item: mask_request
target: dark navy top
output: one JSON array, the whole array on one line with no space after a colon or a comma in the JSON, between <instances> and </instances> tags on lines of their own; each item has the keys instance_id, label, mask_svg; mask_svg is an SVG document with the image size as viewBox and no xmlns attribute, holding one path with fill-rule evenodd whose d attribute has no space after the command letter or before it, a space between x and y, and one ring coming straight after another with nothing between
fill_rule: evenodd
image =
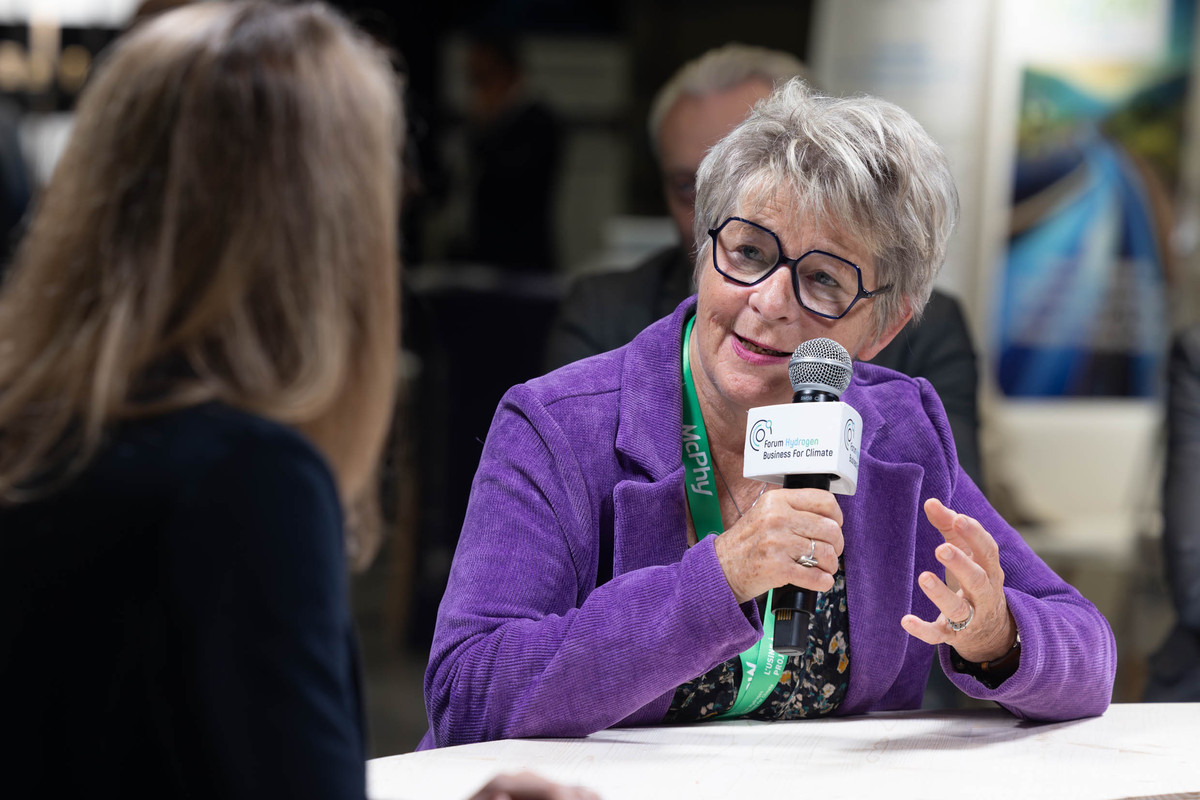
<instances>
[{"instance_id":1,"label":"dark navy top","mask_svg":"<svg viewBox=\"0 0 1200 800\"><path fill-rule=\"evenodd\" d=\"M7 730L5 796L44 796L361 798L365 796L365 750L357 652L349 607L341 509L333 477L322 457L304 437L288 427L214 403L120 426L85 472L57 491L35 502L0 508L0 712Z\"/></svg>"}]
</instances>

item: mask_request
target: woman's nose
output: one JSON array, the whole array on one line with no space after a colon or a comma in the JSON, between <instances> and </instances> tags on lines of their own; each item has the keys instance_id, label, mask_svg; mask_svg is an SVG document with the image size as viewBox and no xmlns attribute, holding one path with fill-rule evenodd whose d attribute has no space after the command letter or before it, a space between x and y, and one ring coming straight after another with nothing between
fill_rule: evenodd
<instances>
[{"instance_id":1,"label":"woman's nose","mask_svg":"<svg viewBox=\"0 0 1200 800\"><path fill-rule=\"evenodd\" d=\"M755 286L750 298L751 307L766 319L789 320L796 317L801 310L795 296L792 286L790 268L785 264L780 266L763 282Z\"/></svg>"}]
</instances>

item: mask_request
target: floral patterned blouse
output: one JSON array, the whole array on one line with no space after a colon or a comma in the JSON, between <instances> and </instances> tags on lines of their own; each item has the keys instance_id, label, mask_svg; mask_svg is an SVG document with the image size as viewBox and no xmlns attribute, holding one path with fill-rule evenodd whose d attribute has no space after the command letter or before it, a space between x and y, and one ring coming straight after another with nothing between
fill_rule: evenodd
<instances>
[{"instance_id":1,"label":"floral patterned blouse","mask_svg":"<svg viewBox=\"0 0 1200 800\"><path fill-rule=\"evenodd\" d=\"M765 701L745 718L764 720L781 720L809 718L829 715L841 704L847 690L849 658L848 647L849 619L846 596L844 571L839 564L833 589L817 595L816 609L810 624L806 651L803 655L789 656L779 682ZM710 719L733 706L742 671L740 659L735 657L718 665L707 672L677 688L665 721L685 723Z\"/></svg>"}]
</instances>

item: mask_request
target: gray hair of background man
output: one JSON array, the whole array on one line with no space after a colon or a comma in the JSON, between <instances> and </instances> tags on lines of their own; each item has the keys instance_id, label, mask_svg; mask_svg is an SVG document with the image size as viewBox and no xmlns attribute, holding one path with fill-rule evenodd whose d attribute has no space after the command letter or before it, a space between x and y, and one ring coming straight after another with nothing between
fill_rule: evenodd
<instances>
[{"instance_id":1,"label":"gray hair of background man","mask_svg":"<svg viewBox=\"0 0 1200 800\"><path fill-rule=\"evenodd\" d=\"M946 255L947 244L958 215L958 195L944 151L910 115L892 103L866 96L837 98L820 95L797 78L780 87L705 156L698 173L694 228L699 250L696 276L711 263L709 230L736 213L749 214L784 194L817 223L849 233L867 249L875 263L875 287L890 284L894 288L878 296L873 309L876 332L881 332L903 315L907 306L918 320Z\"/></svg>"},{"instance_id":2,"label":"gray hair of background man","mask_svg":"<svg viewBox=\"0 0 1200 800\"><path fill-rule=\"evenodd\" d=\"M652 102L648 118L648 132L652 149L658 155L658 137L664 118L679 98L686 95L704 96L725 90L756 78L761 79L774 86L796 77L808 79L807 69L799 59L790 53L735 42L710 50L680 67L656 94Z\"/></svg>"}]
</instances>

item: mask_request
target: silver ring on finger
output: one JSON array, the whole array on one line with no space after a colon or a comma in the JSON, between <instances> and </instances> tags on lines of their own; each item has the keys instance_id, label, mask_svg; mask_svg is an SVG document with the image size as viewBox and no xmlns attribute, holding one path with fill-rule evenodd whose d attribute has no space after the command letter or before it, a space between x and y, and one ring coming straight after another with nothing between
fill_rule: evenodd
<instances>
[{"instance_id":1,"label":"silver ring on finger","mask_svg":"<svg viewBox=\"0 0 1200 800\"><path fill-rule=\"evenodd\" d=\"M952 621L947 618L948 625L954 632L959 632L966 628L970 624L973 619L975 610L972 604L968 603L969 613L967 618L961 622L956 622Z\"/></svg>"},{"instance_id":2,"label":"silver ring on finger","mask_svg":"<svg viewBox=\"0 0 1200 800\"><path fill-rule=\"evenodd\" d=\"M810 538L811 547L808 554L800 557L796 560L799 565L806 567L816 567L819 563L815 555L816 541Z\"/></svg>"}]
</instances>

